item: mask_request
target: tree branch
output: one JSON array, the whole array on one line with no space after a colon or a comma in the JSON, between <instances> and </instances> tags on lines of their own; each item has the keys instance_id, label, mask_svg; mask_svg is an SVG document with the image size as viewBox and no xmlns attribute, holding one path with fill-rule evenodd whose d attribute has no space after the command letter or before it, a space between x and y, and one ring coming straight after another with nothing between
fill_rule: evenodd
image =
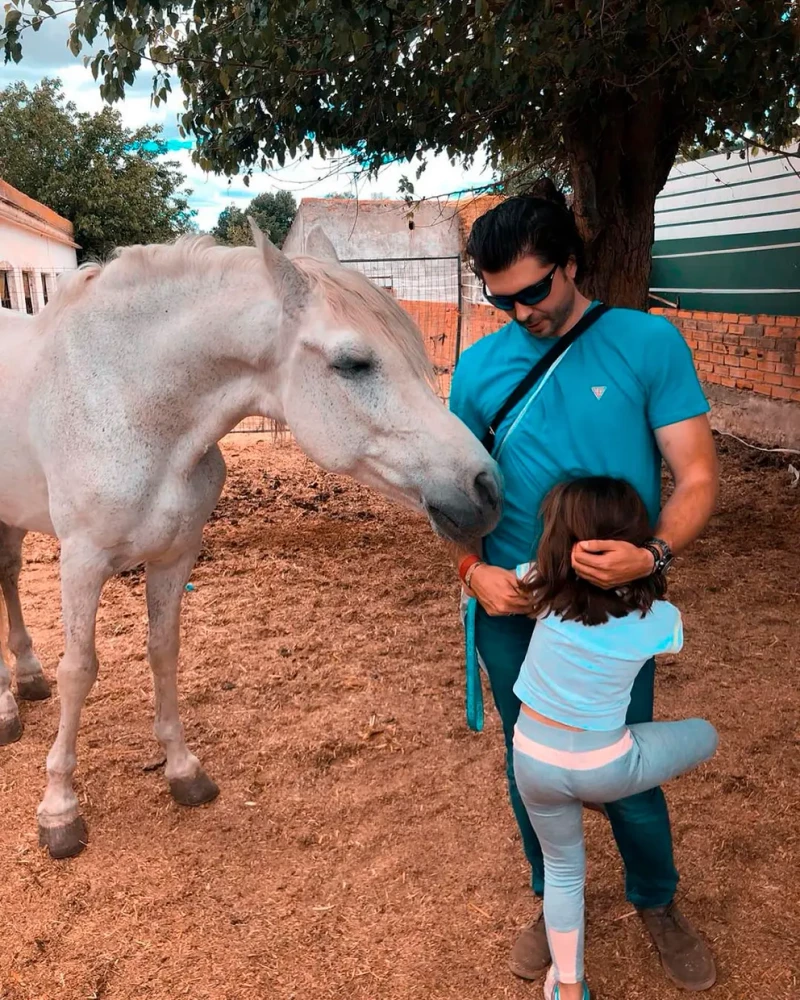
<instances>
[{"instance_id":1,"label":"tree branch","mask_svg":"<svg viewBox=\"0 0 800 1000\"><path fill-rule=\"evenodd\" d=\"M796 151L791 151L770 145L751 138L740 132L733 132L732 134L743 141L748 145L759 149L768 152L782 156L788 159L793 158L800 159L800 148Z\"/></svg>"}]
</instances>

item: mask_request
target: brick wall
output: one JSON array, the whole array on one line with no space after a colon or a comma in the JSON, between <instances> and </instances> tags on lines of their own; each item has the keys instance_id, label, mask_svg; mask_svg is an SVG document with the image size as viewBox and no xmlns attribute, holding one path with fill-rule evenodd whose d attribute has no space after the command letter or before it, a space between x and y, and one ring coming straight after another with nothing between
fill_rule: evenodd
<instances>
[{"instance_id":1,"label":"brick wall","mask_svg":"<svg viewBox=\"0 0 800 1000\"><path fill-rule=\"evenodd\" d=\"M458 322L458 309L455 303L415 300L398 300L403 309L410 314L422 332L431 362L437 367L452 367L455 353L455 345Z\"/></svg>"},{"instance_id":2,"label":"brick wall","mask_svg":"<svg viewBox=\"0 0 800 1000\"><path fill-rule=\"evenodd\" d=\"M655 309L651 311L664 315L680 329L692 351L700 378L705 382L773 399L800 402L800 317L690 311Z\"/></svg>"},{"instance_id":3,"label":"brick wall","mask_svg":"<svg viewBox=\"0 0 800 1000\"><path fill-rule=\"evenodd\" d=\"M437 374L439 393L445 401L449 396L450 379L456 360L456 348L458 337L458 307L453 303L413 300L398 300L400 305L411 315L421 330L429 355ZM497 330L508 322L507 315L487 306L464 301L462 307L460 344L462 351L482 337Z\"/></svg>"},{"instance_id":4,"label":"brick wall","mask_svg":"<svg viewBox=\"0 0 800 1000\"><path fill-rule=\"evenodd\" d=\"M482 337L494 332L509 322L509 318L507 314L487 305L464 302L463 307L464 313L462 321L462 348L466 348Z\"/></svg>"},{"instance_id":5,"label":"brick wall","mask_svg":"<svg viewBox=\"0 0 800 1000\"><path fill-rule=\"evenodd\" d=\"M697 370L703 382L763 398L800 403L800 317L654 309L653 313L663 314L680 329L693 353ZM449 391L449 380L455 361L458 315L455 304L432 301L401 301L401 305L412 315L422 331L430 357L437 370L442 397L446 398ZM508 322L506 315L486 305L466 302L462 303L461 350Z\"/></svg>"},{"instance_id":6,"label":"brick wall","mask_svg":"<svg viewBox=\"0 0 800 1000\"><path fill-rule=\"evenodd\" d=\"M442 364L453 359L458 325L458 309L454 303L416 300L398 300L399 304L411 315L421 330L428 346L432 361L436 364ZM486 305L464 302L462 304L461 347L462 351L484 336L494 332L509 321L506 314Z\"/></svg>"}]
</instances>

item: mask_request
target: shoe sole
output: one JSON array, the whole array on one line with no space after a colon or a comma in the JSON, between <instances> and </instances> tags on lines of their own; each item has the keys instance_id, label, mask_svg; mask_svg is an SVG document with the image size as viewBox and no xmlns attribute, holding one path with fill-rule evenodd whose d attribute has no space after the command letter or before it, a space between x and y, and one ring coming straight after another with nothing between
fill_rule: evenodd
<instances>
[{"instance_id":1,"label":"shoe sole","mask_svg":"<svg viewBox=\"0 0 800 1000\"><path fill-rule=\"evenodd\" d=\"M645 921L642 920L643 925L659 957L664 973L671 983L680 989L689 992L703 992L711 989L717 983L717 970L712 957L712 972L708 979L696 984L689 984L677 978L669 969Z\"/></svg>"},{"instance_id":2,"label":"shoe sole","mask_svg":"<svg viewBox=\"0 0 800 1000\"><path fill-rule=\"evenodd\" d=\"M532 981L539 978L542 973L546 971L551 963L550 957L538 968L534 970L530 967L525 967L518 965L512 961L508 961L508 967L512 974L518 978L528 981Z\"/></svg>"},{"instance_id":3,"label":"shoe sole","mask_svg":"<svg viewBox=\"0 0 800 1000\"><path fill-rule=\"evenodd\" d=\"M717 978L716 968L710 978L702 983L690 985L681 981L670 972L666 965L662 962L662 967L668 979L678 988L688 992L701 992L709 990L716 984Z\"/></svg>"}]
</instances>

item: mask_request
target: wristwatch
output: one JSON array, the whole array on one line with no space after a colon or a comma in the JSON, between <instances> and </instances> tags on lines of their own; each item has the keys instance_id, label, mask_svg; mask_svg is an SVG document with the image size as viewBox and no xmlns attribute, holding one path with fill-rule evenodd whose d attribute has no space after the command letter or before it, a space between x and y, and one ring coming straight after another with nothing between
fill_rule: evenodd
<instances>
[{"instance_id":1,"label":"wristwatch","mask_svg":"<svg viewBox=\"0 0 800 1000\"><path fill-rule=\"evenodd\" d=\"M668 543L662 539L653 536L641 546L653 555L654 561L653 574L658 573L666 573L670 568L674 558L672 551Z\"/></svg>"}]
</instances>

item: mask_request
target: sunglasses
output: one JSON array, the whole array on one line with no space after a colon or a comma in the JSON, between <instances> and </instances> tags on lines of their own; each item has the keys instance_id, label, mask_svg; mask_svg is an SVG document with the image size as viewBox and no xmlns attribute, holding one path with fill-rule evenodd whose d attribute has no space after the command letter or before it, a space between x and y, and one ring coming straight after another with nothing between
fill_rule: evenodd
<instances>
[{"instance_id":1,"label":"sunglasses","mask_svg":"<svg viewBox=\"0 0 800 1000\"><path fill-rule=\"evenodd\" d=\"M550 294L555 274L558 269L558 265L554 265L550 272L539 281L511 295L494 295L489 292L484 281L483 285L483 294L487 301L493 306L501 311L512 312L517 302L526 306L534 306L545 300Z\"/></svg>"}]
</instances>

